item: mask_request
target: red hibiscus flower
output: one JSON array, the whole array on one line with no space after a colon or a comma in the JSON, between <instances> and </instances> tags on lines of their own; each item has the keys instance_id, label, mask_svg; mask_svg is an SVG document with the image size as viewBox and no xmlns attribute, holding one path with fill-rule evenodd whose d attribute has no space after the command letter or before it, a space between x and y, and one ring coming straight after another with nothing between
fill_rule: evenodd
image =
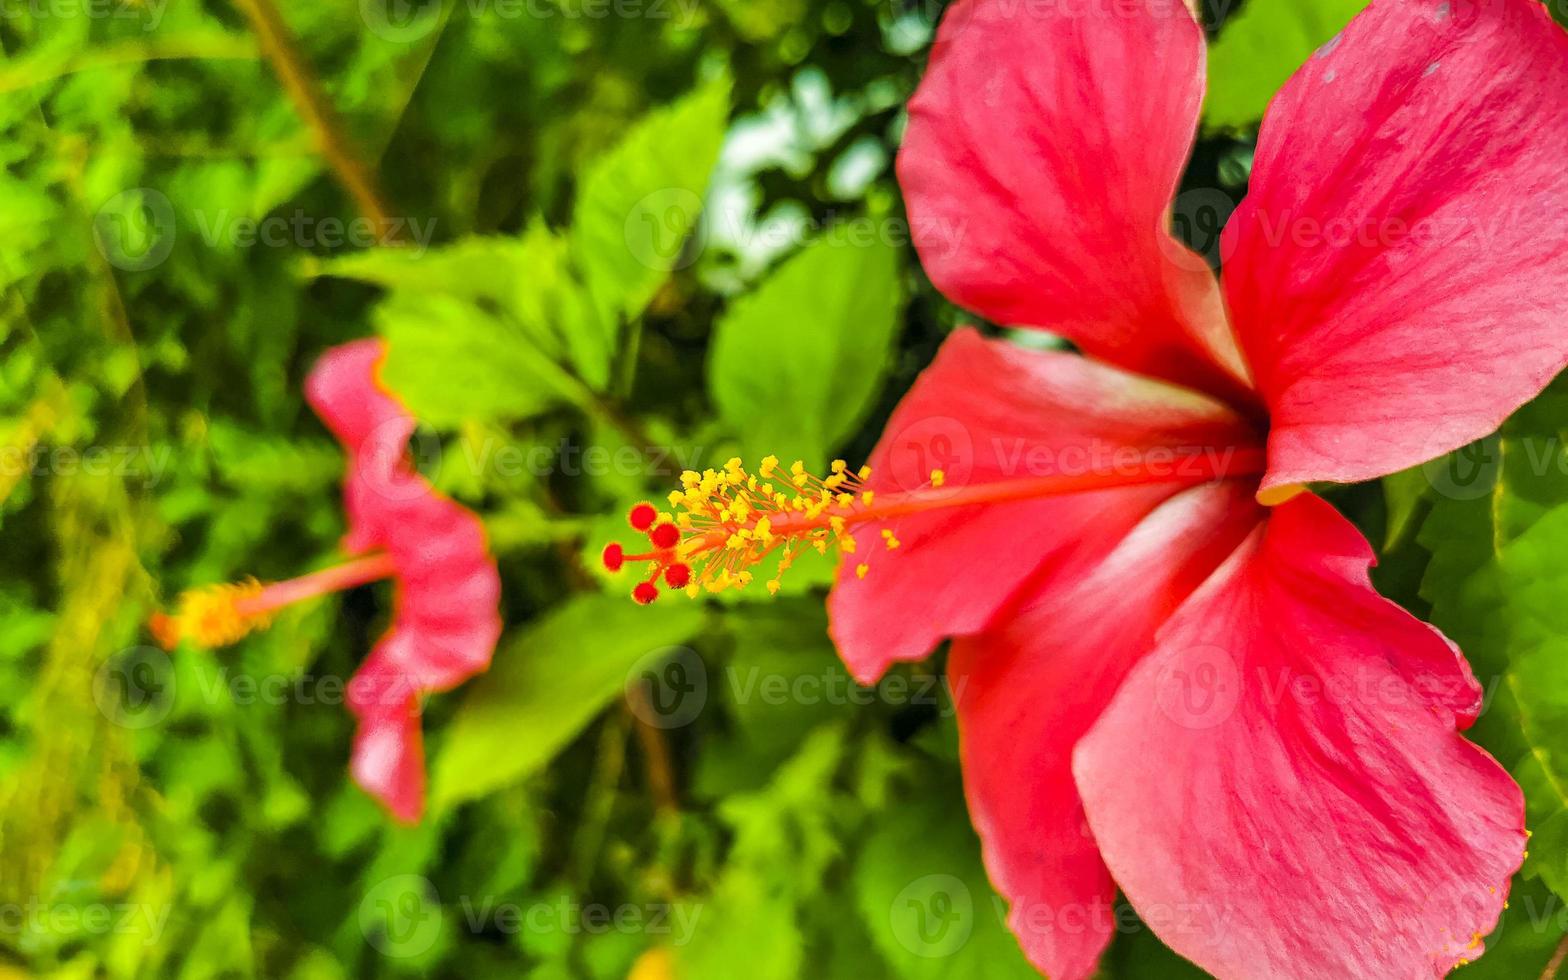
<instances>
[{"instance_id":1,"label":"red hibiscus flower","mask_svg":"<svg viewBox=\"0 0 1568 980\"><path fill-rule=\"evenodd\" d=\"M1478 715L1482 691L1452 643L1372 590L1372 550L1356 529L1303 484L1374 479L1440 455L1490 432L1568 362L1568 176L1558 152L1568 141L1568 38L1536 0L1379 0L1296 75L1274 101L1262 126L1251 189L1223 236L1224 283L1168 233L1173 196L1193 140L1204 81L1204 37L1180 0L1066 3L962 0L945 18L897 161L919 252L932 281L956 302L1002 324L1043 327L1073 340L1080 354L1027 350L965 330L954 334L897 409L866 471L819 478L766 461L759 480L738 467L686 475L673 518L638 513L654 547L642 555L607 552L607 564L651 563L638 598L652 600L661 573L696 587L744 584L757 560L807 544L849 550L830 603L832 633L849 668L865 684L953 637L949 674L958 709L967 793L992 880L1011 905L1010 923L1032 963L1057 980L1089 976L1113 932L1116 888L1173 949L1220 977L1437 976L1478 953L1497 920L1525 844L1522 795L1502 767L1457 733Z\"/></svg>"},{"instance_id":2,"label":"red hibiscus flower","mask_svg":"<svg viewBox=\"0 0 1568 980\"><path fill-rule=\"evenodd\" d=\"M354 778L399 820L416 823L423 813L425 782L420 698L427 693L451 689L488 668L500 630L498 572L486 546L482 525L474 514L439 493L408 464L407 445L416 425L411 415L377 383L376 371L385 349L379 340L353 342L326 352L312 371L305 386L312 407L344 445L350 459L344 487L349 529L343 548L356 559L342 565L286 582L196 589L182 596L174 615L155 615L152 628L166 647L184 638L202 647L223 646L266 624L276 611L301 600L391 577L397 585L393 621L348 686L348 704L360 724L351 759Z\"/></svg>"}]
</instances>

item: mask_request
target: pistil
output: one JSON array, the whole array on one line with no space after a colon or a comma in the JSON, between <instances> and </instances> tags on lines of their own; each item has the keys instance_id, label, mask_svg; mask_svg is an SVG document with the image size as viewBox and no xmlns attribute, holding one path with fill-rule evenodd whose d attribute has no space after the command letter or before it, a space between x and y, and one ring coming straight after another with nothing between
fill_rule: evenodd
<instances>
[{"instance_id":1,"label":"pistil","mask_svg":"<svg viewBox=\"0 0 1568 980\"><path fill-rule=\"evenodd\" d=\"M149 628L161 646L171 650L184 638L200 648L211 649L233 644L253 632L268 627L276 611L303 601L394 576L397 568L389 554L377 553L296 578L266 585L253 579L237 583L200 587L181 593L171 614L156 613L149 619Z\"/></svg>"},{"instance_id":2,"label":"pistil","mask_svg":"<svg viewBox=\"0 0 1568 980\"><path fill-rule=\"evenodd\" d=\"M646 563L650 574L633 588L633 597L644 604L656 600L661 583L693 595L750 585L753 568L775 553L778 557L775 574L766 582L770 592L777 593L782 575L807 547L825 554L830 547L851 555L859 548L854 531L870 524L895 524L881 529L881 544L888 551L900 548L896 520L938 509L975 506L1150 484L1195 485L1223 479L1254 477L1266 468L1263 449L1237 447L1150 458L1133 466L951 486L944 471L933 469L924 485L910 490L879 494L869 487L870 467L851 472L843 460L835 461L827 477L813 476L798 460L785 471L775 456L764 459L753 476L736 457L721 469L682 473L682 488L668 495L674 513L662 513L650 503L637 504L628 515L632 528L648 534L650 550L628 555L620 544L609 544L602 557L607 569L618 572L627 563ZM869 572L869 562L861 561L855 571L862 578Z\"/></svg>"}]
</instances>

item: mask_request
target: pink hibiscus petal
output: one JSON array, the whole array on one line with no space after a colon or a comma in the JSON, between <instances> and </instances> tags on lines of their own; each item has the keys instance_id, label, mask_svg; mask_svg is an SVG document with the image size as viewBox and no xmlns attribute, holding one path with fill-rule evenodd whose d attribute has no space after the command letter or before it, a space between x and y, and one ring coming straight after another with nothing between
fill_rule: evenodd
<instances>
[{"instance_id":1,"label":"pink hibiscus petal","mask_svg":"<svg viewBox=\"0 0 1568 980\"><path fill-rule=\"evenodd\" d=\"M961 0L943 19L926 75L909 106L909 124L897 166L919 255L934 283L954 301L1001 324L1041 327L1067 336L1089 354L1141 373L1248 401L1242 364L1226 324L1217 284L1208 266L1169 235L1169 209L1193 141L1204 81L1204 36L1183 3L1164 0L1073 4L1019 3L1012 0Z\"/></svg>"},{"instance_id":2,"label":"pink hibiscus petal","mask_svg":"<svg viewBox=\"0 0 1568 980\"><path fill-rule=\"evenodd\" d=\"M1353 527L1317 496L1304 495L1281 507L1170 620L1154 652L1134 669L1109 708L1076 749L1073 770L1100 853L1128 899L1169 946L1217 976L1317 978L1438 976L1481 951L1480 937L1494 928L1525 844L1523 799L1504 769L1455 731L1479 693L1456 650L1431 628L1375 593L1367 576L1373 552Z\"/></svg>"},{"instance_id":3,"label":"pink hibiscus petal","mask_svg":"<svg viewBox=\"0 0 1568 980\"><path fill-rule=\"evenodd\" d=\"M404 823L417 823L423 816L426 783L418 691L398 665L379 653L372 653L348 685L348 704L359 723L352 754L351 771L359 785L383 803L395 818Z\"/></svg>"},{"instance_id":4,"label":"pink hibiscus petal","mask_svg":"<svg viewBox=\"0 0 1568 980\"><path fill-rule=\"evenodd\" d=\"M397 571L394 620L352 682L359 692L348 700L361 726L355 747L353 769L356 779L402 820L418 820L423 808L424 775L418 699L425 693L451 689L488 668L501 629L499 573L487 549L483 527L477 516L435 490L406 460L406 444L416 425L413 417L378 385L376 371L385 349L380 341L353 342L325 353L305 386L310 403L351 454L344 492L350 527L343 546L352 554L386 551Z\"/></svg>"},{"instance_id":5,"label":"pink hibiscus petal","mask_svg":"<svg viewBox=\"0 0 1568 980\"><path fill-rule=\"evenodd\" d=\"M955 642L947 668L958 711L967 796L992 882L1010 904L1009 924L1034 966L1056 980L1089 977L1113 931L1114 885L1090 833L1071 773L1072 748L1101 714L1134 664L1152 649L1155 632L1188 595L1235 549L1264 516L1245 483L1233 481L1189 489L1161 505L1131 532L1102 563L1074 581L1062 584L994 631Z\"/></svg>"},{"instance_id":6,"label":"pink hibiscus petal","mask_svg":"<svg viewBox=\"0 0 1568 980\"><path fill-rule=\"evenodd\" d=\"M1225 290L1240 341L1272 416L1268 487L1318 480L1354 481L1377 477L1440 455L1494 430L1511 411L1535 395L1568 361L1563 300L1568 291L1568 178L1560 153L1568 138L1568 37L1537 0L1377 0L1295 76L1274 100L1262 128L1250 194L1227 228Z\"/></svg>"},{"instance_id":7,"label":"pink hibiscus petal","mask_svg":"<svg viewBox=\"0 0 1568 980\"><path fill-rule=\"evenodd\" d=\"M1153 449L1165 453L1257 444L1256 434L1233 411L1205 397L1063 352L1030 351L965 329L954 333L898 406L872 456L869 486L877 493L913 491L926 484L933 469L943 470L946 489L1030 478L1114 471ZM919 660L945 637L980 632L1035 570L1049 567L1052 580L1071 584L1078 572L1097 563L1155 506L1182 488L1175 482L982 505L946 507L858 529L856 552L845 557L829 605L831 631L852 674L871 683L895 661ZM895 552L885 549L880 532L891 529L902 544ZM870 567L866 579L857 578L857 564Z\"/></svg>"}]
</instances>

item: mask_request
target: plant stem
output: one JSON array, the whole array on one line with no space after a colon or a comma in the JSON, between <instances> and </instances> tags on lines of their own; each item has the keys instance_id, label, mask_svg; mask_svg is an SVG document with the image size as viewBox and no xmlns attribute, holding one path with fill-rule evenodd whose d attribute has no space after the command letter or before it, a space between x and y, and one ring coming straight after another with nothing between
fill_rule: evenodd
<instances>
[{"instance_id":1,"label":"plant stem","mask_svg":"<svg viewBox=\"0 0 1568 980\"><path fill-rule=\"evenodd\" d=\"M371 172L348 135L342 121L326 97L318 80L304 59L290 30L272 0L234 0L237 6L250 22L263 53L296 109L311 131L319 149L342 188L353 200L360 213L375 225L378 237L385 240L393 236L395 223Z\"/></svg>"}]
</instances>

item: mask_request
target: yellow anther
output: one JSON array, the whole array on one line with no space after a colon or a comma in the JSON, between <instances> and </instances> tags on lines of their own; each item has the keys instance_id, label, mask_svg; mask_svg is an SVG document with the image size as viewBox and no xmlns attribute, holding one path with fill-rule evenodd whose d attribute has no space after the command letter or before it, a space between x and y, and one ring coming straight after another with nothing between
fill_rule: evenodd
<instances>
[{"instance_id":1,"label":"yellow anther","mask_svg":"<svg viewBox=\"0 0 1568 980\"><path fill-rule=\"evenodd\" d=\"M845 553L854 553L858 544L850 532L852 525L870 518L861 511L871 500L870 492L844 460L834 460L826 477L810 473L802 460L794 460L785 472L775 455L763 459L756 475L749 472L738 457L727 460L720 469L686 470L680 474L681 489L669 493L668 500L676 515L659 515L659 522L671 521L682 531L674 552L690 572L687 594L743 587L753 579L751 569L768 560L777 570L763 579L770 593L779 592L782 576L807 545L824 556L835 546ZM758 477L775 476L778 485ZM675 560L644 557L637 560ZM662 569L653 569L655 579Z\"/></svg>"},{"instance_id":2,"label":"yellow anther","mask_svg":"<svg viewBox=\"0 0 1568 980\"><path fill-rule=\"evenodd\" d=\"M863 481L870 478L873 469L868 465L863 465L858 472L858 478Z\"/></svg>"},{"instance_id":3,"label":"yellow anther","mask_svg":"<svg viewBox=\"0 0 1568 980\"><path fill-rule=\"evenodd\" d=\"M874 498L874 491L866 490L861 495L861 503L866 506L870 506Z\"/></svg>"},{"instance_id":4,"label":"yellow anther","mask_svg":"<svg viewBox=\"0 0 1568 980\"><path fill-rule=\"evenodd\" d=\"M945 481L945 474L943 470L939 469L931 470L930 479L932 487L942 487Z\"/></svg>"},{"instance_id":5,"label":"yellow anther","mask_svg":"<svg viewBox=\"0 0 1568 980\"><path fill-rule=\"evenodd\" d=\"M162 646L172 649L183 637L197 647L210 649L231 645L254 631L270 624L270 615L241 613L236 606L243 600L254 599L265 588L253 578L240 583L209 586L188 590L179 597L173 614L154 616L153 630Z\"/></svg>"},{"instance_id":6,"label":"yellow anther","mask_svg":"<svg viewBox=\"0 0 1568 980\"><path fill-rule=\"evenodd\" d=\"M857 578L864 579L869 571L869 566L864 563L859 563L856 568L856 572Z\"/></svg>"}]
</instances>

